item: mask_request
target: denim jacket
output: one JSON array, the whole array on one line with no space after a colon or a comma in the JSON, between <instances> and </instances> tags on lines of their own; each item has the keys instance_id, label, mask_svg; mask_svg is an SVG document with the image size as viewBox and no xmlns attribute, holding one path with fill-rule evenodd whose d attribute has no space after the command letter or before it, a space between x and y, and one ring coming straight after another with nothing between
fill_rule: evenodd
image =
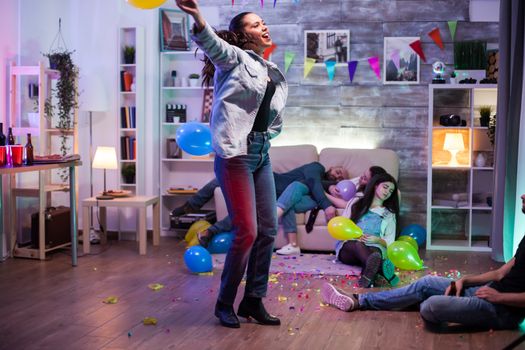
<instances>
[{"instance_id":1,"label":"denim jacket","mask_svg":"<svg viewBox=\"0 0 525 350\"><path fill-rule=\"evenodd\" d=\"M265 60L254 52L250 50L243 50L226 42L218 37L208 23L202 31L193 34L192 38L215 66L214 83L214 96L211 119L212 145L217 155L223 158L229 158L247 154L247 137L253 126L259 108L265 94L268 75L276 85L276 90L270 105L270 124L268 130L271 139L280 133L282 126L282 116L288 93L288 86L284 76L274 63Z\"/></svg>"}]
</instances>

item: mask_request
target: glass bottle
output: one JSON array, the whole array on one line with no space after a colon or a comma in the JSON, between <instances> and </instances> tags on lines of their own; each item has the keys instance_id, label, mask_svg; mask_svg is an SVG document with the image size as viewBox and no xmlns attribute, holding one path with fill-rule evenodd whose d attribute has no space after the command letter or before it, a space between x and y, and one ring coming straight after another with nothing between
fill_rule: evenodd
<instances>
[{"instance_id":1,"label":"glass bottle","mask_svg":"<svg viewBox=\"0 0 525 350\"><path fill-rule=\"evenodd\" d=\"M6 144L6 137L4 133L3 135L3 123L0 123L0 146L5 146Z\"/></svg>"},{"instance_id":2,"label":"glass bottle","mask_svg":"<svg viewBox=\"0 0 525 350\"><path fill-rule=\"evenodd\" d=\"M26 165L32 165L34 161L34 149L31 140L31 135L29 132L27 135L27 142L25 146L26 161Z\"/></svg>"},{"instance_id":3,"label":"glass bottle","mask_svg":"<svg viewBox=\"0 0 525 350\"><path fill-rule=\"evenodd\" d=\"M13 145L15 144L15 140L12 132L12 127L9 127L8 130L7 141L8 145Z\"/></svg>"}]
</instances>

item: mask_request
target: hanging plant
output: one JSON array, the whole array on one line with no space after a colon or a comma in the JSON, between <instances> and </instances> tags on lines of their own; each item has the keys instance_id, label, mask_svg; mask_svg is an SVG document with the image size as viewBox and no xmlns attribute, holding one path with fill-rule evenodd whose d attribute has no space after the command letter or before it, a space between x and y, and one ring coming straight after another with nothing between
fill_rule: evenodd
<instances>
[{"instance_id":1,"label":"hanging plant","mask_svg":"<svg viewBox=\"0 0 525 350\"><path fill-rule=\"evenodd\" d=\"M74 111L78 106L78 99L79 95L77 83L79 75L79 68L73 63L72 56L73 52L66 49L61 33L61 19L59 19L59 30L53 42L49 53L42 54L49 59L51 68L60 71L60 77L51 92L50 96L45 101L44 111L47 118L51 121L56 120L56 128L61 131L60 151L62 155L67 155L69 148L67 142L69 136L68 132L75 127L73 120ZM63 182L67 182L69 176L66 170L59 175ZM53 49L54 43L57 43L57 47ZM56 100L56 104L52 103Z\"/></svg>"}]
</instances>

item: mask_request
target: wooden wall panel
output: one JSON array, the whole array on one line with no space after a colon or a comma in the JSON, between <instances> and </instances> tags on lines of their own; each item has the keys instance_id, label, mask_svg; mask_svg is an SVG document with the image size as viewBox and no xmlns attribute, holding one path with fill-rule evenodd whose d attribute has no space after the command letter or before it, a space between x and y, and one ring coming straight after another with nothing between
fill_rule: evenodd
<instances>
[{"instance_id":1,"label":"wooden wall panel","mask_svg":"<svg viewBox=\"0 0 525 350\"><path fill-rule=\"evenodd\" d=\"M438 59L446 63L448 76L453 66L453 43L446 21L457 20L456 40L485 40L491 44L498 44L498 23L469 22L469 0L321 0L302 0L297 4L292 0L278 0L275 9L272 1L266 1L263 9L256 0L236 1L232 8L231 2L220 0L207 0L205 6L219 9L221 29L226 28L233 15L243 11L251 11L260 15L267 23L278 48L272 56L273 62L284 68L284 51L295 52L295 59L286 75L289 83L289 97L282 135L274 140L275 145L313 143L319 147L380 147L394 149L400 157L400 187L403 195L402 204L401 227L410 223L426 224L428 85L432 79L432 63ZM371 70L366 59L371 56L378 56L383 69L383 44L385 36L413 36L420 37L428 63L421 62L420 85L384 85ZM303 78L304 30L346 29L350 31L350 59L359 61L353 83L349 83L347 66L337 66L334 81L328 82L325 66L316 66L307 78ZM443 51L437 47L427 33L435 27L439 27L445 47ZM459 104L466 102L460 99Z\"/></svg>"}]
</instances>

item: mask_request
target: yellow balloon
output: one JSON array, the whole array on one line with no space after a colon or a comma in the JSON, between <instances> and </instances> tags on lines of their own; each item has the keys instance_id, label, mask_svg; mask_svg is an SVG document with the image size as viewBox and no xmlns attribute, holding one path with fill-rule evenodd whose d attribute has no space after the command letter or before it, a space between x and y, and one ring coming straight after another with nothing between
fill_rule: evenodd
<instances>
[{"instance_id":1,"label":"yellow balloon","mask_svg":"<svg viewBox=\"0 0 525 350\"><path fill-rule=\"evenodd\" d=\"M126 0L129 4L137 8L142 9L151 9L156 8L162 5L166 0Z\"/></svg>"},{"instance_id":2,"label":"yellow balloon","mask_svg":"<svg viewBox=\"0 0 525 350\"><path fill-rule=\"evenodd\" d=\"M362 234L361 228L356 225L353 221L345 217L341 216L338 216L331 219L328 224L328 231L332 237L338 240L346 240L359 238Z\"/></svg>"},{"instance_id":3,"label":"yellow balloon","mask_svg":"<svg viewBox=\"0 0 525 350\"><path fill-rule=\"evenodd\" d=\"M188 243L192 242L193 240L197 238L197 233L201 232L205 230L212 225L208 222L204 220L200 220L193 223L188 230L185 236L185 241ZM197 243L198 245L198 240Z\"/></svg>"},{"instance_id":4,"label":"yellow balloon","mask_svg":"<svg viewBox=\"0 0 525 350\"><path fill-rule=\"evenodd\" d=\"M410 244L414 247L417 252L418 250L418 244L416 240L413 237L409 236L401 236L396 240L406 242Z\"/></svg>"}]
</instances>

